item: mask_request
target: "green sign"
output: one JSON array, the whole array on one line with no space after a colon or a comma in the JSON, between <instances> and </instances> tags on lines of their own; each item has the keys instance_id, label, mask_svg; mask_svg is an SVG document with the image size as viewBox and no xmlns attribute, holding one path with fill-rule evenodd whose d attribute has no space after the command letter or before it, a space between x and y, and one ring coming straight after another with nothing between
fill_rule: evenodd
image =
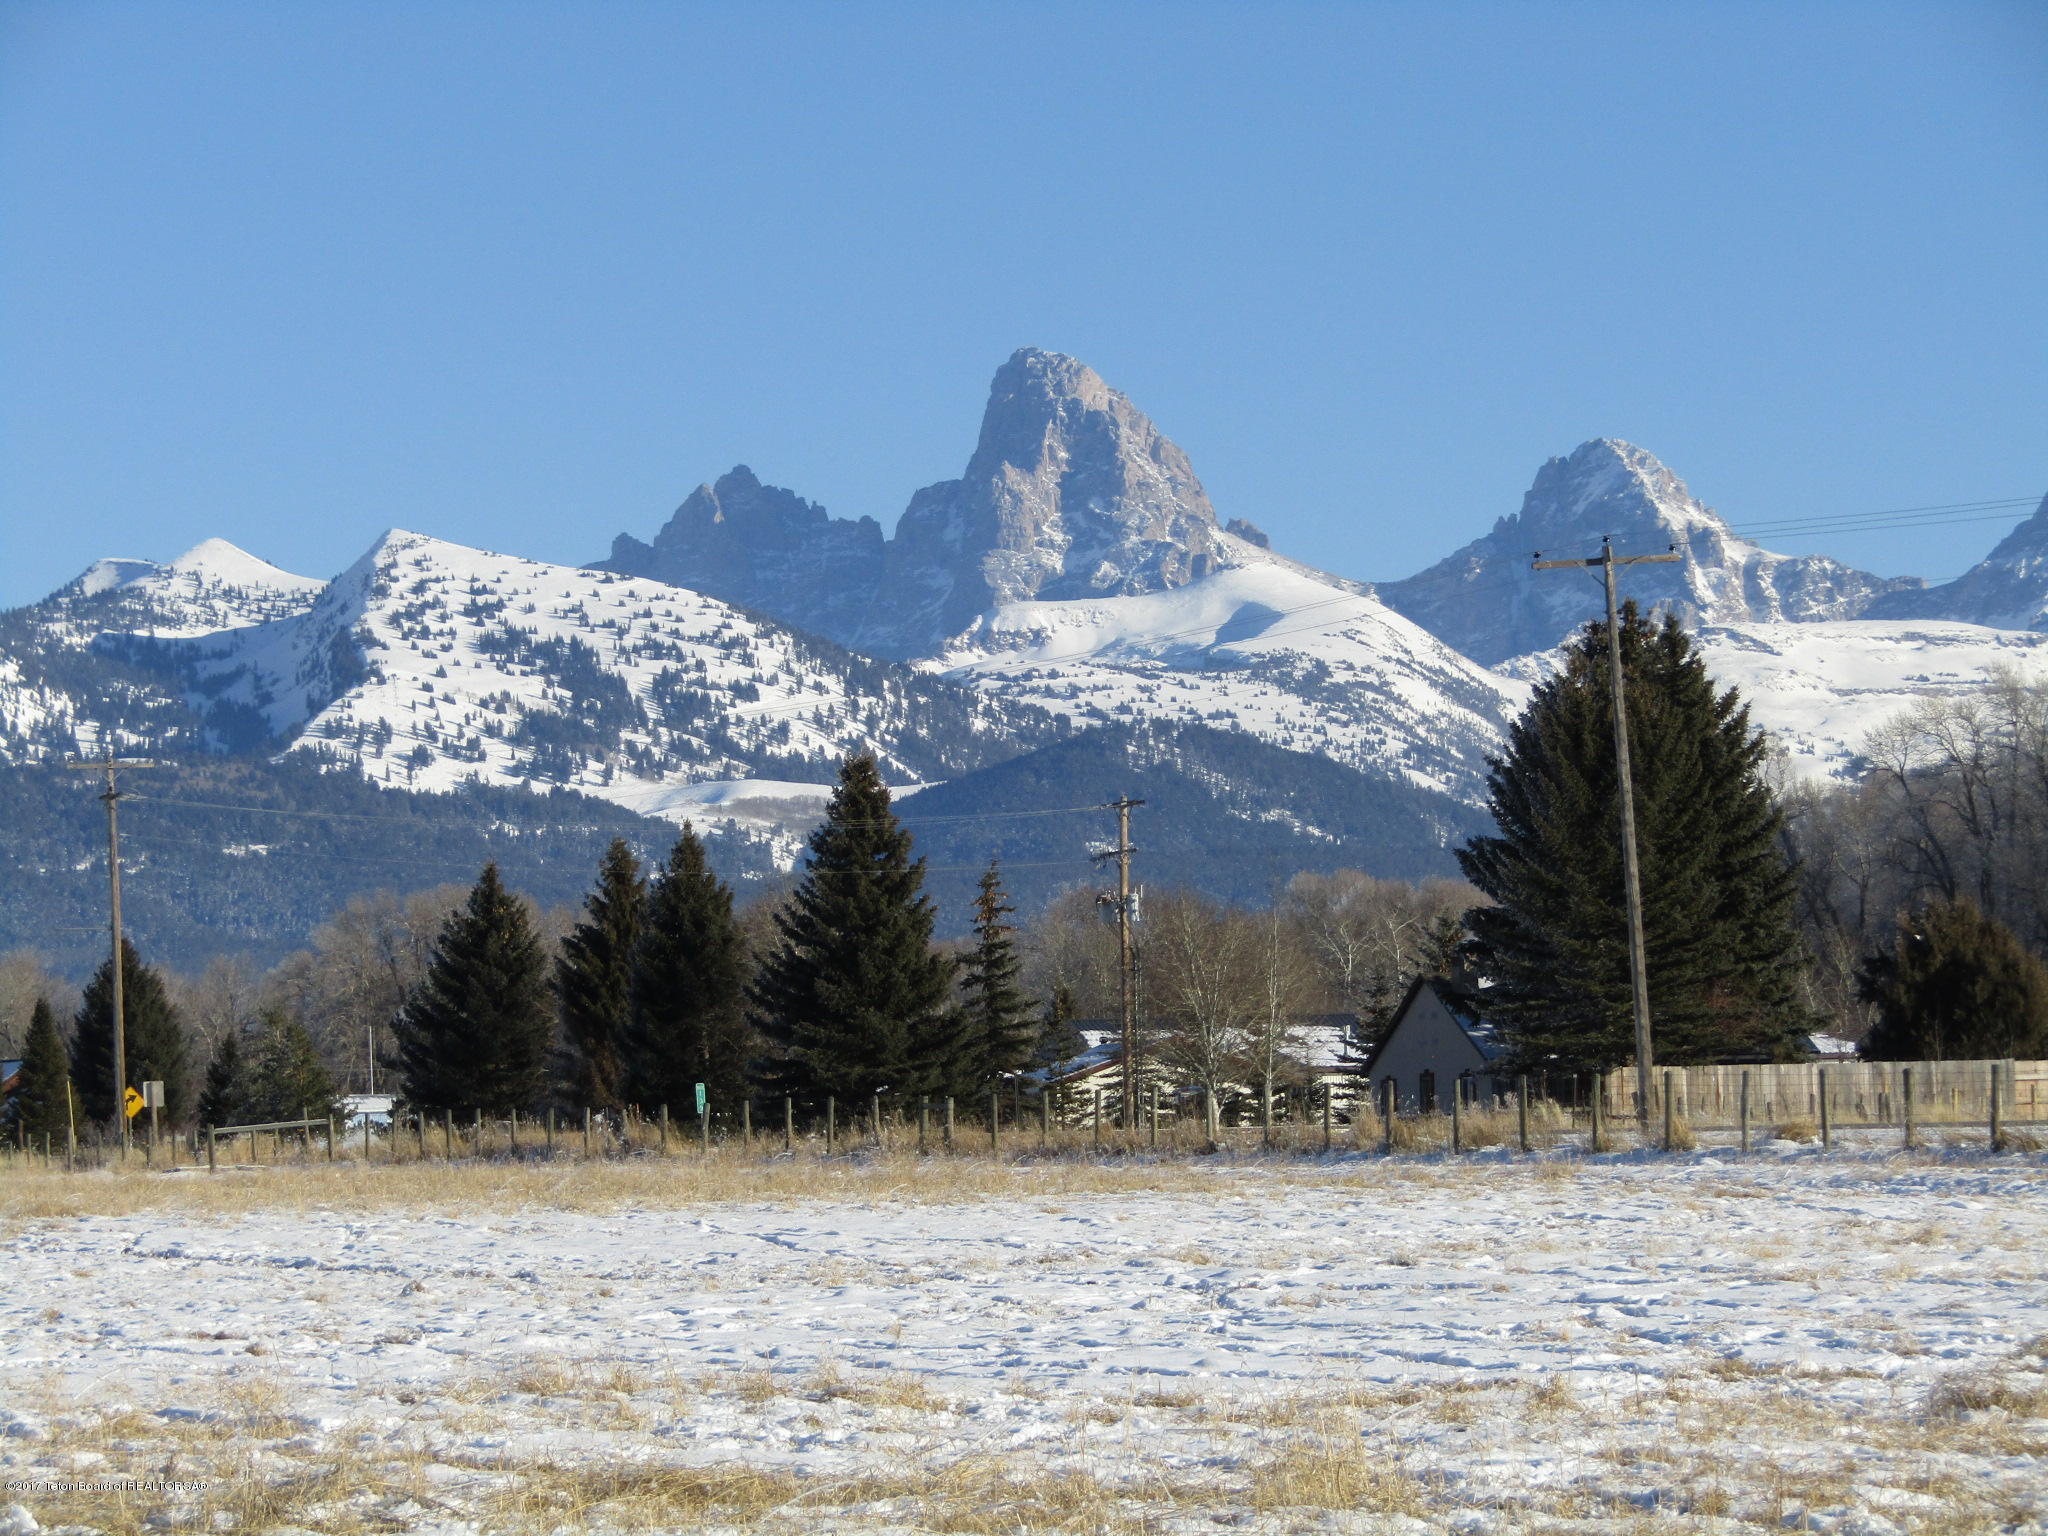
<instances>
[{"instance_id":1,"label":"green sign","mask_svg":"<svg viewBox=\"0 0 2048 1536\"><path fill-rule=\"evenodd\" d=\"M700 1117L705 1113L707 1104L706 1085L700 1082L695 1085L696 1111Z\"/></svg>"}]
</instances>

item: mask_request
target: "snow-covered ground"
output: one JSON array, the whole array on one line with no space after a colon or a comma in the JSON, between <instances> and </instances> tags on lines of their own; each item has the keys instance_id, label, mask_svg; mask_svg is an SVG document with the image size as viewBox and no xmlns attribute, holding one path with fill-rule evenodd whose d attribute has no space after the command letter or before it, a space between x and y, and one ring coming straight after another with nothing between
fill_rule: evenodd
<instances>
[{"instance_id":1,"label":"snow-covered ground","mask_svg":"<svg viewBox=\"0 0 2048 1536\"><path fill-rule=\"evenodd\" d=\"M580 1199L572 1179L534 1174L531 1203L454 1200L421 1213L344 1197L307 1209L287 1173L254 1174L253 1208L17 1218L5 1242L6 1409L0 1416L7 1495L47 1524L125 1508L137 1523L393 1529L632 1529L1318 1531L2048 1531L2048 1165L2039 1158L1820 1156L1777 1142L1758 1157L1270 1162L1103 1169L1031 1164L958 1186L916 1162L817 1165L815 1198L788 1177L720 1201ZM53 1483L149 1475L195 1485L120 1493L48 1492Z\"/></svg>"}]
</instances>

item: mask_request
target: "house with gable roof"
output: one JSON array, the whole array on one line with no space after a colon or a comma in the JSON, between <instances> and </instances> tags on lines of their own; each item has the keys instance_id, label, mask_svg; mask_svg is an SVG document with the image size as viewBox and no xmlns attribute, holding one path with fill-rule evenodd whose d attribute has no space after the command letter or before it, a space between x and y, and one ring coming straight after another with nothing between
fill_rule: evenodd
<instances>
[{"instance_id":1,"label":"house with gable roof","mask_svg":"<svg viewBox=\"0 0 2048 1536\"><path fill-rule=\"evenodd\" d=\"M1489 1105L1513 1092L1505 1073L1506 1045L1497 1028L1484 1019L1477 994L1443 977L1420 977L1411 984L1386 1031L1365 1062L1360 1074L1369 1082L1376 1103L1390 1082L1397 1110L1448 1113L1455 1094L1463 1094L1463 1103Z\"/></svg>"}]
</instances>

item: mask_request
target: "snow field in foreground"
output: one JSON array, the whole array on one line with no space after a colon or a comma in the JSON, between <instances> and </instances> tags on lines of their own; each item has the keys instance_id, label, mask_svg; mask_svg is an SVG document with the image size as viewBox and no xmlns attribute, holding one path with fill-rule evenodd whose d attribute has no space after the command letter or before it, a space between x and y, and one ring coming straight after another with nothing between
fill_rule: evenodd
<instances>
[{"instance_id":1,"label":"snow field in foreground","mask_svg":"<svg viewBox=\"0 0 2048 1536\"><path fill-rule=\"evenodd\" d=\"M179 1184L139 1214L16 1218L8 1232L1 1453L16 1527L381 1530L604 1529L1282 1531L2048 1531L2048 1162L1793 1153L1755 1158L1130 1165L1127 1189L1098 1167L989 1169L999 1194L920 1201L915 1159L886 1159L838 1179L834 1196L560 1209L576 1176L519 1171L504 1188L529 1198L418 1211L351 1199L307 1209L284 1170L252 1180L247 1211L180 1210Z\"/></svg>"}]
</instances>

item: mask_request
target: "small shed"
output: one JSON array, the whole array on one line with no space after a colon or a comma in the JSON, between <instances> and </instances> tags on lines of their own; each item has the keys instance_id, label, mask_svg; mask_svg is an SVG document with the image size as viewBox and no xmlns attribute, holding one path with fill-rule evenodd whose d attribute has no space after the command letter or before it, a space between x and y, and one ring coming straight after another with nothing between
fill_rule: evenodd
<instances>
[{"instance_id":1,"label":"small shed","mask_svg":"<svg viewBox=\"0 0 2048 1536\"><path fill-rule=\"evenodd\" d=\"M1397 1109L1448 1112L1457 1093L1466 1104L1491 1104L1506 1091L1496 1075L1506 1049L1495 1028L1483 1020L1477 996L1442 978L1418 978L1409 988L1384 1035L1367 1060L1362 1073L1377 1096L1391 1086Z\"/></svg>"}]
</instances>

